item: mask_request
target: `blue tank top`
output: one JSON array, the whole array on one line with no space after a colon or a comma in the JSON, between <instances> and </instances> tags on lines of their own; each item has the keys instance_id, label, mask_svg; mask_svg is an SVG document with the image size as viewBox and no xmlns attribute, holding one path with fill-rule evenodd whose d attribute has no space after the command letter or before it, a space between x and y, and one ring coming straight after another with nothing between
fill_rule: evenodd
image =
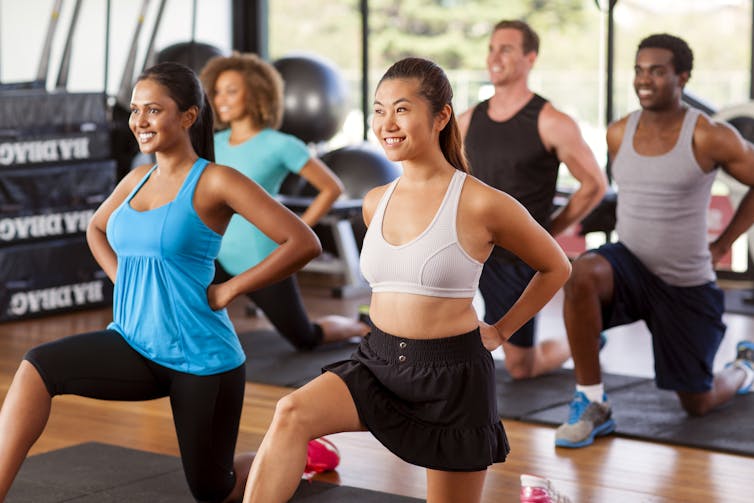
<instances>
[{"instance_id":1,"label":"blue tank top","mask_svg":"<svg viewBox=\"0 0 754 503\"><path fill-rule=\"evenodd\" d=\"M204 224L194 209L193 200L196 184L209 161L200 158L193 165L174 200L163 206L146 211L135 211L129 203L157 167L151 169L110 217L106 229L107 238L118 259L113 301L113 321L107 327L120 333L135 350L156 363L178 371L199 375L215 374L236 368L244 362L245 356L226 310L213 311L209 306L206 292L214 276L214 261L218 253L222 236Z\"/></svg>"}]
</instances>

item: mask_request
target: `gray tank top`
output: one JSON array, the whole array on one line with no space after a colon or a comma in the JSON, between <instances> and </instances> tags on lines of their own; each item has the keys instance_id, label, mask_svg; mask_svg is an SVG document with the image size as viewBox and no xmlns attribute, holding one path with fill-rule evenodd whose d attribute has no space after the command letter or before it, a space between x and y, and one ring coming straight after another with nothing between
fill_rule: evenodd
<instances>
[{"instance_id":1,"label":"gray tank top","mask_svg":"<svg viewBox=\"0 0 754 503\"><path fill-rule=\"evenodd\" d=\"M652 272L671 285L684 287L701 285L716 279L708 246L707 217L711 188L716 172L705 173L695 159L692 147L692 139L697 119L702 112L695 109L687 109L677 143L669 152L658 156L646 156L638 154L633 147L634 135L641 114L638 110L629 115L622 143L612 165L613 174L618 188L617 219L616 231L619 239Z\"/></svg>"}]
</instances>

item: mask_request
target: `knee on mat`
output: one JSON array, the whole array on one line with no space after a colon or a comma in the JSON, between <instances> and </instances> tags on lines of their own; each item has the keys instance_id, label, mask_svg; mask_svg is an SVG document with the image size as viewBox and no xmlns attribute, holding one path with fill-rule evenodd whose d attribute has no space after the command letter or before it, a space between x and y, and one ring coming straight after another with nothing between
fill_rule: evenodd
<instances>
[{"instance_id":1,"label":"knee on mat","mask_svg":"<svg viewBox=\"0 0 754 503\"><path fill-rule=\"evenodd\" d=\"M689 398L679 397L681 405L684 410L689 416L696 417L704 416L711 411L712 407L710 401L703 398Z\"/></svg>"},{"instance_id":2,"label":"knee on mat","mask_svg":"<svg viewBox=\"0 0 754 503\"><path fill-rule=\"evenodd\" d=\"M515 363L511 364L506 362L506 369L510 376L515 380L527 379L533 377L533 370L532 366L525 363Z\"/></svg>"}]
</instances>

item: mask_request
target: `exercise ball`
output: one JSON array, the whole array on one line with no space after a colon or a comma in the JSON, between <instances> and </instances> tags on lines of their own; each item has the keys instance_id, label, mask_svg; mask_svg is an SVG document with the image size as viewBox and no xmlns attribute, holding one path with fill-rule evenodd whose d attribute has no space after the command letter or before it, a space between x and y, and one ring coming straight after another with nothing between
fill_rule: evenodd
<instances>
[{"instance_id":1,"label":"exercise ball","mask_svg":"<svg viewBox=\"0 0 754 503\"><path fill-rule=\"evenodd\" d=\"M339 131L345 120L348 110L348 90L346 82L333 64L319 57L307 55L293 55L274 60L273 65L281 75L284 82L284 114L280 131L296 136L306 143L328 141Z\"/></svg>"},{"instance_id":2,"label":"exercise ball","mask_svg":"<svg viewBox=\"0 0 754 503\"><path fill-rule=\"evenodd\" d=\"M191 68L198 74L211 58L218 56L225 56L226 54L218 48L212 45L205 43L192 41L173 44L162 49L157 53L155 63L170 62L174 62L181 63Z\"/></svg>"},{"instance_id":3,"label":"exercise ball","mask_svg":"<svg viewBox=\"0 0 754 503\"><path fill-rule=\"evenodd\" d=\"M351 199L362 199L368 191L375 187L389 183L401 175L401 170L399 166L386 158L382 150L371 144L366 142L340 148L323 154L320 158L341 180L345 188L344 195ZM316 189L307 183L301 192L302 196L312 196L317 194Z\"/></svg>"}]
</instances>

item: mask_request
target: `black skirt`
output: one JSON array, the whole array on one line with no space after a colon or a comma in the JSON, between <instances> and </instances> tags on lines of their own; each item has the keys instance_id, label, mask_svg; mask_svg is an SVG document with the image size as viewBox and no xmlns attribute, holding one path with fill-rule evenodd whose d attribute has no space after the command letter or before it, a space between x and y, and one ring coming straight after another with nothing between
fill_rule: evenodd
<instances>
[{"instance_id":1,"label":"black skirt","mask_svg":"<svg viewBox=\"0 0 754 503\"><path fill-rule=\"evenodd\" d=\"M482 344L479 330L447 338L421 340L396 337L373 327L372 332L365 337L351 359L334 363L322 368L341 377L349 388L362 423L390 451L411 464L442 471L480 471L494 463L504 461L510 449L508 441L497 411L493 358Z\"/></svg>"}]
</instances>

